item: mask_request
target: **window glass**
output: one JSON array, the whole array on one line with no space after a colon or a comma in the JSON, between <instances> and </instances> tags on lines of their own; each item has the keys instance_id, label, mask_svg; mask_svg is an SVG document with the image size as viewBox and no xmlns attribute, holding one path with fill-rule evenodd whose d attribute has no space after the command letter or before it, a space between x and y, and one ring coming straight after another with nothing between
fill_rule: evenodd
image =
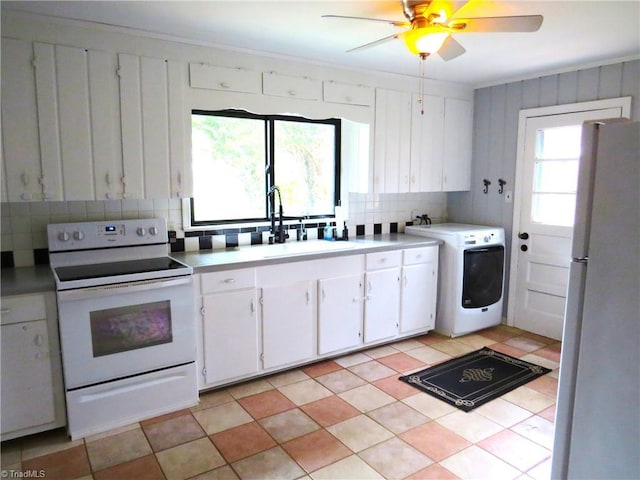
<instances>
[{"instance_id":1,"label":"window glass","mask_svg":"<svg viewBox=\"0 0 640 480\"><path fill-rule=\"evenodd\" d=\"M266 197L264 192L266 179L265 166L266 160L265 143L265 130L263 121L255 119L202 115L193 114L192 122L193 189L195 201L192 215L196 221L205 221L215 219L242 219L263 217L266 209Z\"/></svg>"},{"instance_id":2,"label":"window glass","mask_svg":"<svg viewBox=\"0 0 640 480\"><path fill-rule=\"evenodd\" d=\"M203 112L195 110L192 115L193 196L192 203L192 224L224 223L244 221L267 221L270 214L267 192L274 185L278 187L282 196L283 217L325 217L334 215L334 207L339 200L340 120L310 120L298 117L259 115L236 111Z\"/></svg>"},{"instance_id":3,"label":"window glass","mask_svg":"<svg viewBox=\"0 0 640 480\"><path fill-rule=\"evenodd\" d=\"M558 127L538 130L536 140L536 156L533 179L531 220L536 223L550 225L573 227L576 196L581 139L581 124L572 126Z\"/></svg>"},{"instance_id":4,"label":"window glass","mask_svg":"<svg viewBox=\"0 0 640 480\"><path fill-rule=\"evenodd\" d=\"M317 216L333 212L335 193L335 170L334 166L335 144L335 126L315 123L305 123L286 121L275 121L275 176L275 183L280 189L287 216Z\"/></svg>"}]
</instances>

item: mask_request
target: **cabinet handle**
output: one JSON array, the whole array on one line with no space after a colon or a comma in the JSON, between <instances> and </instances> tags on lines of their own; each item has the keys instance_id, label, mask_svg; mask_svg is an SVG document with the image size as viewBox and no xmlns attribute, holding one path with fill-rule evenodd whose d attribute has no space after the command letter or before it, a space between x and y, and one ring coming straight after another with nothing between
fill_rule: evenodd
<instances>
[{"instance_id":1,"label":"cabinet handle","mask_svg":"<svg viewBox=\"0 0 640 480\"><path fill-rule=\"evenodd\" d=\"M237 281L236 280L235 278L228 278L224 280L223 279L223 283L228 284L233 284Z\"/></svg>"},{"instance_id":2,"label":"cabinet handle","mask_svg":"<svg viewBox=\"0 0 640 480\"><path fill-rule=\"evenodd\" d=\"M322 300L324 303L326 296L325 289L323 288L321 290L322 296Z\"/></svg>"},{"instance_id":3,"label":"cabinet handle","mask_svg":"<svg viewBox=\"0 0 640 480\"><path fill-rule=\"evenodd\" d=\"M250 303L250 310L252 314L255 313L255 306L254 299L252 299Z\"/></svg>"},{"instance_id":4,"label":"cabinet handle","mask_svg":"<svg viewBox=\"0 0 640 480\"><path fill-rule=\"evenodd\" d=\"M289 90L288 93L291 96L296 96L296 91L294 90Z\"/></svg>"},{"instance_id":5,"label":"cabinet handle","mask_svg":"<svg viewBox=\"0 0 640 480\"><path fill-rule=\"evenodd\" d=\"M306 304L308 305L310 302L310 293L308 290L304 293L306 293Z\"/></svg>"},{"instance_id":6,"label":"cabinet handle","mask_svg":"<svg viewBox=\"0 0 640 480\"><path fill-rule=\"evenodd\" d=\"M36 334L34 338L34 345L38 347L41 347L43 344L43 338L41 334Z\"/></svg>"},{"instance_id":7,"label":"cabinet handle","mask_svg":"<svg viewBox=\"0 0 640 480\"><path fill-rule=\"evenodd\" d=\"M229 84L225 82L220 82L219 86L226 89L230 88L230 84Z\"/></svg>"}]
</instances>

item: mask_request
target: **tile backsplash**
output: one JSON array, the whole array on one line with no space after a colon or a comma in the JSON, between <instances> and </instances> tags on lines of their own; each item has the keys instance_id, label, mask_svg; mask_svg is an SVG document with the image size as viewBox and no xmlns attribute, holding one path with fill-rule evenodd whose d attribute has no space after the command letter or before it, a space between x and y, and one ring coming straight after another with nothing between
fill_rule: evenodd
<instances>
[{"instance_id":1,"label":"tile backsplash","mask_svg":"<svg viewBox=\"0 0 640 480\"><path fill-rule=\"evenodd\" d=\"M48 223L56 223L161 217L166 218L169 230L175 232L175 237L172 241L172 250L194 250L224 248L231 245L258 243L268 235L263 228L257 227L258 234L248 232L228 233L219 229L214 231L185 232L182 223L182 203L180 199L157 199L153 200L119 200L50 202L2 203L0 207L1 222L0 239L1 261L3 267L20 266L48 263L46 228ZM447 197L445 193L361 194L351 193L348 200L348 212L345 216L351 237L378 233L403 232L406 224L415 220L415 216L426 214L436 223L446 221ZM310 228L309 239L317 238L317 228ZM315 226L321 224L314 220Z\"/></svg>"}]
</instances>

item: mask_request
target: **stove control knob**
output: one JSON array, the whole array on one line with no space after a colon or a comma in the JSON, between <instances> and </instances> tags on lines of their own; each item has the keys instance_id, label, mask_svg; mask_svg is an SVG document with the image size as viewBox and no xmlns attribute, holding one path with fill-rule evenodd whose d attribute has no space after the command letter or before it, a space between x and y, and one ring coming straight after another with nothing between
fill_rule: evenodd
<instances>
[{"instance_id":1,"label":"stove control knob","mask_svg":"<svg viewBox=\"0 0 640 480\"><path fill-rule=\"evenodd\" d=\"M489 235L485 235L483 239L485 243L489 243L491 241L491 237Z\"/></svg>"},{"instance_id":2,"label":"stove control knob","mask_svg":"<svg viewBox=\"0 0 640 480\"><path fill-rule=\"evenodd\" d=\"M143 227L139 227L137 230L138 237L139 236L143 237L146 233L146 229Z\"/></svg>"},{"instance_id":3,"label":"stove control knob","mask_svg":"<svg viewBox=\"0 0 640 480\"><path fill-rule=\"evenodd\" d=\"M63 242L68 241L70 238L70 236L68 232L63 231L58 233L58 240L62 241Z\"/></svg>"},{"instance_id":4,"label":"stove control knob","mask_svg":"<svg viewBox=\"0 0 640 480\"><path fill-rule=\"evenodd\" d=\"M149 233L154 236L158 234L159 232L158 228L155 226L153 226L149 228Z\"/></svg>"},{"instance_id":5,"label":"stove control knob","mask_svg":"<svg viewBox=\"0 0 640 480\"><path fill-rule=\"evenodd\" d=\"M85 236L84 232L80 231L77 231L73 233L73 238L78 241L79 241L83 240Z\"/></svg>"}]
</instances>

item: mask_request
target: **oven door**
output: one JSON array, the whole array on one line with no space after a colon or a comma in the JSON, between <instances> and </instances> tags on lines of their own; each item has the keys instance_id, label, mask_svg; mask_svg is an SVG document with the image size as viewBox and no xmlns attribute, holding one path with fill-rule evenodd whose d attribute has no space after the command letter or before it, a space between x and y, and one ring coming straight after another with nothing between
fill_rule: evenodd
<instances>
[{"instance_id":1,"label":"oven door","mask_svg":"<svg viewBox=\"0 0 640 480\"><path fill-rule=\"evenodd\" d=\"M119 284L63 291L58 292L58 309L65 382L67 390L183 364L194 361L196 356L193 278L190 276L176 278Z\"/></svg>"}]
</instances>

